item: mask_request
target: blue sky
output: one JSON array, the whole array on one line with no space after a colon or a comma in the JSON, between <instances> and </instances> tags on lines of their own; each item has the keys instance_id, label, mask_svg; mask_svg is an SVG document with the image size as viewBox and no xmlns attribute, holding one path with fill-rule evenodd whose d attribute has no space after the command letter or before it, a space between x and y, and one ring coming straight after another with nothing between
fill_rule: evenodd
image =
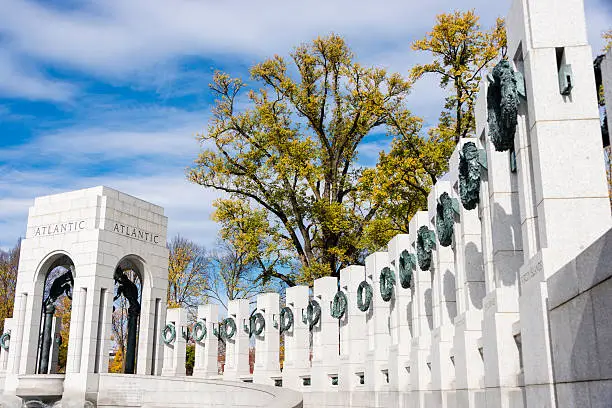
<instances>
[{"instance_id":1,"label":"blue sky","mask_svg":"<svg viewBox=\"0 0 612 408\"><path fill-rule=\"evenodd\" d=\"M282 0L241 1L179 0L66 0L60 1L0 0L0 247L8 248L25 232L28 208L38 196L104 184L164 207L169 218L169 237L178 233L210 247L215 241L216 225L210 220L211 204L218 194L185 181L185 171L201 149L194 136L206 129L211 98L207 85L216 68L246 79L249 66L275 54L286 55L296 45L333 32L344 36L360 62L406 74L414 63L426 61L429 56L411 51L410 43L432 28L436 14L453 10L475 8L483 26L490 26L498 15L507 13L509 1L472 0L386 1L345 0L337 1L314 0L298 2ZM435 124L445 95L433 77L417 83L409 99L412 112ZM590 42L595 50L601 49L600 33L612 24L612 4L605 0L585 0ZM388 142L372 137L361 149L360 163L371 166Z\"/></svg>"}]
</instances>

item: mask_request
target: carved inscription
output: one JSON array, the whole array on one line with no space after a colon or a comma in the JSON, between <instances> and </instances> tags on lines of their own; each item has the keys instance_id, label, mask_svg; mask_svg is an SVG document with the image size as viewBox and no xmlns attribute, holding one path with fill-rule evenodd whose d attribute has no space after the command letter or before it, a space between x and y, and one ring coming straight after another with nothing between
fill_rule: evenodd
<instances>
[{"instance_id":1,"label":"carved inscription","mask_svg":"<svg viewBox=\"0 0 612 408\"><path fill-rule=\"evenodd\" d=\"M158 244L160 239L159 235L150 232L144 231L134 227L125 225L120 223L114 223L113 231L120 234L143 241Z\"/></svg>"},{"instance_id":2,"label":"carved inscription","mask_svg":"<svg viewBox=\"0 0 612 408\"><path fill-rule=\"evenodd\" d=\"M86 220L79 220L75 221L68 222L51 224L34 227L34 236L46 236L72 232L86 229Z\"/></svg>"},{"instance_id":3,"label":"carved inscription","mask_svg":"<svg viewBox=\"0 0 612 408\"><path fill-rule=\"evenodd\" d=\"M521 284L524 284L530 280L535 276L541 273L543 269L543 265L542 260L540 260L534 265L533 265L522 274L520 278L521 280Z\"/></svg>"}]
</instances>

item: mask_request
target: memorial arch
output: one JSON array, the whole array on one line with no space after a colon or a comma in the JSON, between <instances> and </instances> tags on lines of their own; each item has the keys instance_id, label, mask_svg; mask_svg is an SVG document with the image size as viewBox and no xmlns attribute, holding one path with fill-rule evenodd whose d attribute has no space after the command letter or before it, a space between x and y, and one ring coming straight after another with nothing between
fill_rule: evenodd
<instances>
[{"instance_id":1,"label":"memorial arch","mask_svg":"<svg viewBox=\"0 0 612 408\"><path fill-rule=\"evenodd\" d=\"M168 253L166 242L167 219L162 208L106 187L97 187L61 194L37 198L30 209L26 237L23 241L17 282L14 314L9 326L11 346L7 357L5 393L12 393L26 400L39 397L40 390L45 390L45 397L49 402L57 401L95 401L101 375L109 372L109 356L115 345L113 339L113 314L119 302L124 302L126 319L126 351L129 355L123 372L144 375L162 374L162 347L159 326L165 321ZM70 314L61 319L59 312L62 308ZM63 320L63 331L58 320Z\"/></svg>"}]
</instances>

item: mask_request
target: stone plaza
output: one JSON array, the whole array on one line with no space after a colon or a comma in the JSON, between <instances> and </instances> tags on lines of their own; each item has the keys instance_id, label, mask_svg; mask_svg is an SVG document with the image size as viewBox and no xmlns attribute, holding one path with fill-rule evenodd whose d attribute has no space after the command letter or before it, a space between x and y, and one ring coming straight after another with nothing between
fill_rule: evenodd
<instances>
[{"instance_id":1,"label":"stone plaza","mask_svg":"<svg viewBox=\"0 0 612 408\"><path fill-rule=\"evenodd\" d=\"M226 314L215 303L198 306L196 323L191 327L187 310L165 306L168 276L167 221L162 208L104 186L36 198L29 212L26 236L22 243L13 317L6 320L0 343L0 382L2 406L16 407L33 400L69 407L229 407L308 408L375 407L427 408L612 407L612 279L612 218L602 151L601 127L593 69L582 0L514 0L507 16L508 57L483 78L475 108L477 137L461 139L449 161L449 172L431 188L427 209L417 212L410 222L410 233L394 236L385 249L368 255L363 266L348 266L338 277L317 278L312 286L287 287L285 294L271 293L258 294L255 308L245 299L231 300ZM125 374L109 374L113 304L116 284L129 304ZM66 373L57 374L55 300L68 295L72 303ZM602 65L608 112L612 112L612 50ZM187 341L195 341L195 365L191 376L185 375ZM218 359L220 343L225 344L225 365L220 373ZM249 348L255 346L255 364L250 372ZM281 337L284 342L284 361L280 361Z\"/></svg>"}]
</instances>

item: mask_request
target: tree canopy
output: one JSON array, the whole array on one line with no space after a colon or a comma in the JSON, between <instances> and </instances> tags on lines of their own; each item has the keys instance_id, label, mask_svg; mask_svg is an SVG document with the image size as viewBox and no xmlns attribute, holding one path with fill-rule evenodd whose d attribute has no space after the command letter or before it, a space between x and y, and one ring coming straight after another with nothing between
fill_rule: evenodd
<instances>
[{"instance_id":1,"label":"tree canopy","mask_svg":"<svg viewBox=\"0 0 612 408\"><path fill-rule=\"evenodd\" d=\"M432 132L441 135L452 134L456 143L463 137L471 136L475 130L474 104L482 74L485 68L501 54L505 56L506 44L505 22L502 18L498 18L494 27L488 31L481 31L478 17L472 9L466 12L456 11L452 13L438 15L433 29L422 39L415 41L412 45L413 50L430 52L434 58L432 62L413 66L411 73L412 80L417 80L427 73L431 73L440 77L440 87L451 89L451 93L446 99L445 110L441 115L439 127Z\"/></svg>"},{"instance_id":2,"label":"tree canopy","mask_svg":"<svg viewBox=\"0 0 612 408\"><path fill-rule=\"evenodd\" d=\"M194 242L177 235L167 244L169 251L168 282L167 303L169 307L188 307L193 308L202 303L205 299L205 293L208 286L208 277L210 262L205 250L200 246Z\"/></svg>"},{"instance_id":3,"label":"tree canopy","mask_svg":"<svg viewBox=\"0 0 612 408\"><path fill-rule=\"evenodd\" d=\"M16 244L12 249L5 251L0 249L0 329L3 329L4 319L12 317L14 304L14 299L16 286L21 244L19 239Z\"/></svg>"},{"instance_id":4,"label":"tree canopy","mask_svg":"<svg viewBox=\"0 0 612 408\"><path fill-rule=\"evenodd\" d=\"M224 73L216 73L211 88L217 97L208 131L200 136L201 140L212 142L214 147L203 151L188 176L193 182L229 193L230 199L242 201L253 215L264 210L265 235L282 248L288 248L299 262L299 272L295 274L297 281L309 282L320 276L335 275L347 264L363 262L362 238L372 223L380 206L359 184L364 169L357 163L359 148L366 136L376 132L389 135L400 133L395 129L408 127L415 120L403 102L410 89L410 82L397 74L389 74L384 69L359 65L341 36L331 35L297 47L291 55L290 63L278 55L251 68L251 79L261 87L249 91L246 109L239 109L246 104L240 97L247 84ZM276 276L289 274L276 269ZM421 154L419 146L415 146L414 153ZM292 279L284 279L289 285L296 282Z\"/></svg>"},{"instance_id":5,"label":"tree canopy","mask_svg":"<svg viewBox=\"0 0 612 408\"><path fill-rule=\"evenodd\" d=\"M276 277L288 285L307 282L322 276L338 276L340 269L351 264L362 264L365 256L385 245L394 234L408 231L408 221L419 208L424 208L430 188L446 170L447 162L456 142L474 132L473 104L482 72L505 48L505 30L501 18L490 31L481 31L474 11L438 15L433 31L414 43L412 49L432 52L433 62L413 67L409 79L383 69L360 65L344 40L335 34L296 47L287 59L277 55L253 66L249 84L226 73L217 72L210 87L216 98L207 132L198 136L208 148L202 151L187 176L191 181L227 193L217 204L214 218L222 225L222 237L247 254L248 261L257 262L262 282ZM440 74L440 86L452 88L438 125L424 132L422 119L412 115L405 101L413 83L426 73ZM391 140L389 153L381 152L376 168L369 168L359 164L359 151L369 136Z\"/></svg>"}]
</instances>

